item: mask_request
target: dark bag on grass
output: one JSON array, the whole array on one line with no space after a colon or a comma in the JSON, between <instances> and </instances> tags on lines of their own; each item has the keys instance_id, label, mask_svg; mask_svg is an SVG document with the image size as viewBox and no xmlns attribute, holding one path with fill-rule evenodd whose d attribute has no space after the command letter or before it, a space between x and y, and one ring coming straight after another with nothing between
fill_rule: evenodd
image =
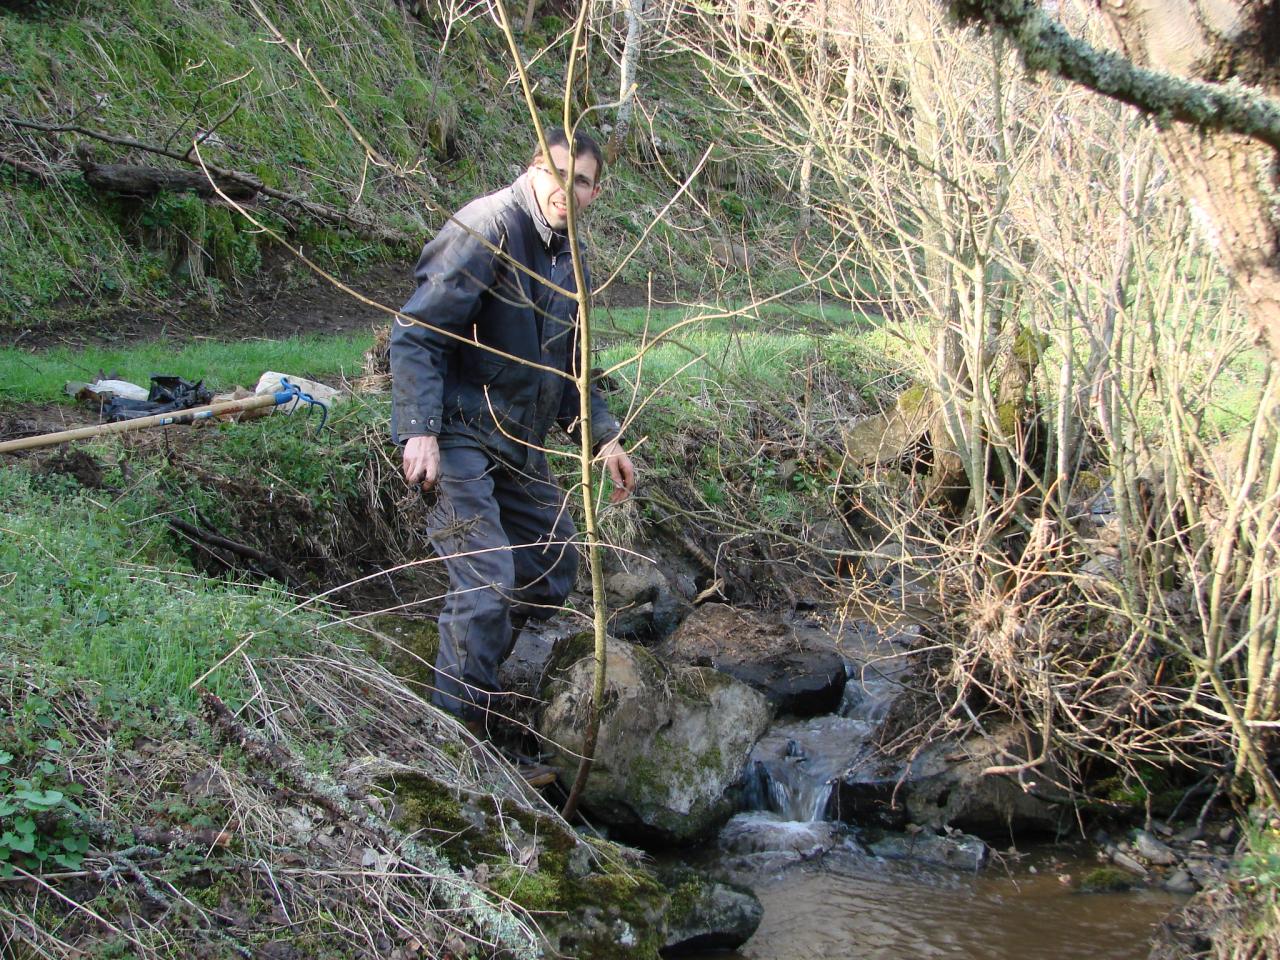
<instances>
[{"instance_id":1,"label":"dark bag on grass","mask_svg":"<svg viewBox=\"0 0 1280 960\"><path fill-rule=\"evenodd\" d=\"M109 423L188 409L208 404L212 401L212 394L203 384L202 380L194 384L180 377L171 375L153 375L151 379L151 385L147 400L132 400L115 397L103 408L103 415Z\"/></svg>"}]
</instances>

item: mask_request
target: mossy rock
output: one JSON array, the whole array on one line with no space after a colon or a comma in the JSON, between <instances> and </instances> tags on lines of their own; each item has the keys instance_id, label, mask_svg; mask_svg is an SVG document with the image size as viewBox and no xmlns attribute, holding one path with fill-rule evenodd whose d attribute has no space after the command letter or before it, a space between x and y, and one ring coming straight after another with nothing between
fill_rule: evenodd
<instances>
[{"instance_id":1,"label":"mossy rock","mask_svg":"<svg viewBox=\"0 0 1280 960\"><path fill-rule=\"evenodd\" d=\"M1088 893L1111 892L1121 892L1129 890L1135 886L1134 878L1126 872L1118 868L1110 866L1102 866L1088 872L1081 877L1076 887L1079 892Z\"/></svg>"},{"instance_id":2,"label":"mossy rock","mask_svg":"<svg viewBox=\"0 0 1280 960\"><path fill-rule=\"evenodd\" d=\"M610 639L608 646L608 672L600 712L600 730L591 775L581 801L594 817L629 836L679 844L702 836L727 818L733 809L726 792L744 768L751 748L767 726L771 713L766 697L737 680L709 668L665 664L644 648ZM594 643L582 633L561 641L552 653L543 695L547 702L540 729L547 742L561 745L558 765L573 770L592 711L592 692L595 668Z\"/></svg>"},{"instance_id":3,"label":"mossy rock","mask_svg":"<svg viewBox=\"0 0 1280 960\"><path fill-rule=\"evenodd\" d=\"M855 464L888 463L904 457L915 443L926 433L936 412L936 396L926 385L917 384L902 391L893 409L861 421L845 432L844 445L848 460Z\"/></svg>"},{"instance_id":4,"label":"mossy rock","mask_svg":"<svg viewBox=\"0 0 1280 960\"><path fill-rule=\"evenodd\" d=\"M499 897L531 913L555 952L587 958L632 957L655 958L663 944L669 899L667 889L623 849L603 842L594 845L577 836L562 820L515 799L468 792L421 771L404 767L377 776L373 782L391 795L394 826L441 851L453 866L470 870L472 877Z\"/></svg>"},{"instance_id":5,"label":"mossy rock","mask_svg":"<svg viewBox=\"0 0 1280 960\"><path fill-rule=\"evenodd\" d=\"M753 892L746 888L721 881L715 881L687 867L678 867L661 877L670 892L670 903L665 916L667 933L664 949L676 951L734 949L742 945L754 934L763 916L763 907Z\"/></svg>"}]
</instances>

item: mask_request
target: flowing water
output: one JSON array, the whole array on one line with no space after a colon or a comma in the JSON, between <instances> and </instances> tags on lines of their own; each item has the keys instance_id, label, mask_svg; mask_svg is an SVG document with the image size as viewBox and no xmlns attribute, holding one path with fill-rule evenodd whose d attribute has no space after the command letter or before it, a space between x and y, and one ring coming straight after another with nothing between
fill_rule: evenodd
<instances>
[{"instance_id":1,"label":"flowing water","mask_svg":"<svg viewBox=\"0 0 1280 960\"><path fill-rule=\"evenodd\" d=\"M815 864L796 865L778 873L737 877L752 886L764 906L764 918L755 935L739 951L689 955L696 958L768 960L1001 960L1145 960L1155 925L1181 902L1182 898L1159 892L1084 894L1072 892L1060 876L1097 865L1091 859L1043 861L1034 875L1021 864L1006 871L997 865L976 874L929 868L903 861L881 861L867 856L834 851Z\"/></svg>"},{"instance_id":2,"label":"flowing water","mask_svg":"<svg viewBox=\"0 0 1280 960\"><path fill-rule=\"evenodd\" d=\"M858 637L842 637L841 648L853 668L843 704L838 714L776 724L753 750L745 805L760 812L738 816L725 828L712 864L755 891L764 906L763 924L738 952L688 955L694 957L761 960L1078 960L1146 960L1154 926L1184 899L1157 891L1099 894L1075 893L1071 882L1099 865L1093 858L1061 847L1046 847L1037 855L1004 857L980 871L947 869L911 860L884 859L867 852L845 826L821 822L827 817L832 781L855 772L875 755L874 733L899 690L905 663L892 636L866 624Z\"/></svg>"}]
</instances>

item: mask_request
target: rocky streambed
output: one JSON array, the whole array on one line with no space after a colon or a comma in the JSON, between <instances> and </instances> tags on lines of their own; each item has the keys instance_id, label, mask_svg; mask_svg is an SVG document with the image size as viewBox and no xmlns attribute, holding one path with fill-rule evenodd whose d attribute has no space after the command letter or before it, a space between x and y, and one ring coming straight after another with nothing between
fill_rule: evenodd
<instances>
[{"instance_id":1,"label":"rocky streambed","mask_svg":"<svg viewBox=\"0 0 1280 960\"><path fill-rule=\"evenodd\" d=\"M1080 839L1080 821L1047 776L982 774L1027 748L1007 730L928 743L903 758L882 749L901 699L915 682L911 653L924 643L917 629L803 615L786 620L709 603L690 611L672 634L652 646L611 640L602 728L592 777L582 801L589 822L613 839L647 848L662 870L695 868L703 883L714 877L720 892L698 908L688 936L666 947L680 952L730 948L755 959L853 955L875 957L1052 957L1126 960L1146 956L1155 925L1194 891L1227 869L1231 837L1203 827L1177 831L1159 822ZM581 746L594 662L588 636L526 632L507 670L547 703L536 722L560 765L571 772Z\"/></svg>"}]
</instances>

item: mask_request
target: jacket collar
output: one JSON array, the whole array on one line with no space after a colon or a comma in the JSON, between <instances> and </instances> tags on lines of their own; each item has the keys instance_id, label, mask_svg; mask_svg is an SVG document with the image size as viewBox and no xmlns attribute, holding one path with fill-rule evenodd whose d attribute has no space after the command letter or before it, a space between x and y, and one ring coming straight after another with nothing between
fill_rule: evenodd
<instances>
[{"instance_id":1,"label":"jacket collar","mask_svg":"<svg viewBox=\"0 0 1280 960\"><path fill-rule=\"evenodd\" d=\"M567 242L567 234L556 231L549 224L538 205L526 169L512 185L513 194L532 221L544 245L548 250L559 252Z\"/></svg>"}]
</instances>

